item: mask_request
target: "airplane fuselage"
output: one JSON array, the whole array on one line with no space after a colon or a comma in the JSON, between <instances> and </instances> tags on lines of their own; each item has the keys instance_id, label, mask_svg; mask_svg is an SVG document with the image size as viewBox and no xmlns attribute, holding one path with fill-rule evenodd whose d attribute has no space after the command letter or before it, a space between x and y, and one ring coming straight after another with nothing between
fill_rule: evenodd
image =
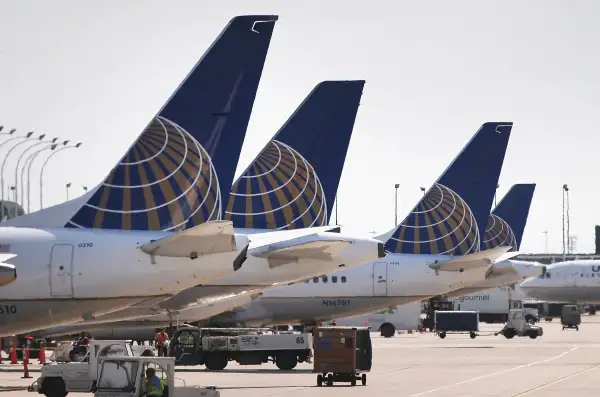
<instances>
[{"instance_id":1,"label":"airplane fuselage","mask_svg":"<svg viewBox=\"0 0 600 397\"><path fill-rule=\"evenodd\" d=\"M286 323L300 323L311 324L336 318L368 313L422 300L454 290L464 288L485 279L489 267L481 267L463 271L437 271L428 266L438 261L448 260L449 257L441 255L424 255L392 254L388 253L385 258L367 263L352 269L340 270L293 285L275 288L264 292L262 296L252 301L247 307L209 319L217 323L241 323L251 325L260 325ZM180 321L196 321L184 317L179 317Z\"/></svg>"},{"instance_id":2,"label":"airplane fuselage","mask_svg":"<svg viewBox=\"0 0 600 397\"><path fill-rule=\"evenodd\" d=\"M371 238L357 238L334 233L318 233L320 241L345 239L353 242L348 245L332 260L301 259L287 264L273 264L269 260L253 256L253 251L277 241L274 237L283 235L290 237L315 234L308 229L295 231L288 231L276 233L270 232L264 235L254 234L250 236L251 241L246 260L241 268L233 274L186 289L165 300L143 302L124 309L90 319L80 321L70 327L59 327L64 330L80 329L84 324L93 325L118 321L129 321L128 323L161 324L180 318L184 321L197 320L217 315L225 311L250 303L251 298L261 291L278 285L297 282L313 276L321 275L338 268L352 268L383 254L383 244ZM54 334L58 328L43 330Z\"/></svg>"},{"instance_id":3,"label":"airplane fuselage","mask_svg":"<svg viewBox=\"0 0 600 397\"><path fill-rule=\"evenodd\" d=\"M580 304L585 303L596 304L600 304L600 261L594 260L577 260L575 261L556 263L548 266L546 274L537 278L524 281L520 286L522 291L529 297L543 301L551 302Z\"/></svg>"},{"instance_id":4,"label":"airplane fuselage","mask_svg":"<svg viewBox=\"0 0 600 397\"><path fill-rule=\"evenodd\" d=\"M152 257L138 249L141 245L172 234L167 232L145 232L58 228L47 229L0 227L0 244L5 250L17 255L9 261L17 267L17 280L0 288L0 306L5 308L0 316L0 336L14 335L45 327L59 325L97 316L127 307L150 298L167 297L181 290L234 272L233 261L249 241L246 235L235 235L236 251L199 257L195 259L183 258Z\"/></svg>"}]
</instances>

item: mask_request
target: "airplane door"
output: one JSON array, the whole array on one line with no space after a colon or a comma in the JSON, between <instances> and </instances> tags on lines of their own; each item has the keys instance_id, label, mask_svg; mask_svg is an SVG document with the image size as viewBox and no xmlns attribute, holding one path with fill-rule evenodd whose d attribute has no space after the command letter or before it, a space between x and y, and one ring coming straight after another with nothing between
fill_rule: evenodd
<instances>
[{"instance_id":1,"label":"airplane door","mask_svg":"<svg viewBox=\"0 0 600 397\"><path fill-rule=\"evenodd\" d=\"M73 280L72 276L73 272L73 246L66 244L60 244L58 245L54 245L51 252L50 269L50 288L52 296L72 297L73 293Z\"/></svg>"},{"instance_id":2,"label":"airplane door","mask_svg":"<svg viewBox=\"0 0 600 397\"><path fill-rule=\"evenodd\" d=\"M387 262L375 262L373 265L373 296L387 296Z\"/></svg>"}]
</instances>

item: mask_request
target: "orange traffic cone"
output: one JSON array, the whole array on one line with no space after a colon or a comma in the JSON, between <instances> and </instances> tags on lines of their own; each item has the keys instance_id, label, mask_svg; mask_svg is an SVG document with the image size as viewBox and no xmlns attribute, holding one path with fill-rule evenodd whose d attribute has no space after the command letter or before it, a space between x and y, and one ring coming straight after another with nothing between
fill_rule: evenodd
<instances>
[{"instance_id":1,"label":"orange traffic cone","mask_svg":"<svg viewBox=\"0 0 600 397\"><path fill-rule=\"evenodd\" d=\"M43 365L46 361L45 352L45 344L43 341L40 345L39 359L39 363Z\"/></svg>"}]
</instances>

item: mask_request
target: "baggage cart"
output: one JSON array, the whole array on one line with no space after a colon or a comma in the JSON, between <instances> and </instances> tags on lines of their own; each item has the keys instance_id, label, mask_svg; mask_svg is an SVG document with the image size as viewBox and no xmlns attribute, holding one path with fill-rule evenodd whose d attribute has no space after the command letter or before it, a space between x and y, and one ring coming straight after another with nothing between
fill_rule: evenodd
<instances>
[{"instance_id":1,"label":"baggage cart","mask_svg":"<svg viewBox=\"0 0 600 397\"><path fill-rule=\"evenodd\" d=\"M564 305L561 310L561 317L562 331L566 328L575 328L578 332L581 322L581 314L576 305Z\"/></svg>"},{"instance_id":2,"label":"baggage cart","mask_svg":"<svg viewBox=\"0 0 600 397\"><path fill-rule=\"evenodd\" d=\"M325 382L326 386L332 386L334 382L342 382L349 383L354 387L359 379L364 387L367 381L366 372L370 371L372 363L372 349L369 328L365 327L316 327L313 336L314 345L313 350L314 365L313 372L317 374L317 386L322 386Z\"/></svg>"},{"instance_id":3,"label":"baggage cart","mask_svg":"<svg viewBox=\"0 0 600 397\"><path fill-rule=\"evenodd\" d=\"M472 340L478 335L479 329L479 312L475 311L435 311L434 316L434 333L442 339L446 337L447 333L460 334L469 334Z\"/></svg>"}]
</instances>

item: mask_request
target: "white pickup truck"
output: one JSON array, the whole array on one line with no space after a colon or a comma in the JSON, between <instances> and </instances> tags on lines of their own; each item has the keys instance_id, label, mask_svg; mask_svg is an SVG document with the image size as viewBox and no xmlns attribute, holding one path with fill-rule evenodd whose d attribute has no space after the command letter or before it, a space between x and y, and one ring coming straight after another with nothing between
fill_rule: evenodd
<instances>
[{"instance_id":1,"label":"white pickup truck","mask_svg":"<svg viewBox=\"0 0 600 397\"><path fill-rule=\"evenodd\" d=\"M136 352L133 351L131 345L125 341L106 341L92 340L90 342L87 354L77 361L71 362L60 362L44 365L41 369L41 375L28 390L35 391L48 397L64 397L70 392L89 392L93 391L96 381L98 373L98 362L102 357L119 356L133 357L137 355L148 356L154 356L153 352L149 347L139 346L136 347ZM56 361L62 361L64 354L59 355Z\"/></svg>"}]
</instances>

